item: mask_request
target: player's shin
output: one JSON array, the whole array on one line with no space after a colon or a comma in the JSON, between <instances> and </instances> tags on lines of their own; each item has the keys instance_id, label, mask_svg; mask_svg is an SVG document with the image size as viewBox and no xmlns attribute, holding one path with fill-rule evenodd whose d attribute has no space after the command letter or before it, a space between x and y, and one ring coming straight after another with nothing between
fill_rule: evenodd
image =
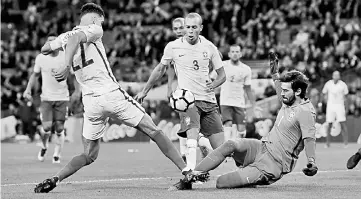
<instances>
[{"instance_id":1,"label":"player's shin","mask_svg":"<svg viewBox=\"0 0 361 199\"><path fill-rule=\"evenodd\" d=\"M225 159L225 158L229 156L234 152L235 148L235 146L234 141L227 141L219 147L217 148L212 152L197 165L195 169L197 171L209 171L214 169L220 165Z\"/></svg>"},{"instance_id":2,"label":"player's shin","mask_svg":"<svg viewBox=\"0 0 361 199\"><path fill-rule=\"evenodd\" d=\"M195 139L188 139L187 142L187 152L186 157L187 163L187 167L193 170L195 170L194 169L196 165L197 156L196 158L197 151L196 149L197 147L197 140Z\"/></svg>"},{"instance_id":3,"label":"player's shin","mask_svg":"<svg viewBox=\"0 0 361 199\"><path fill-rule=\"evenodd\" d=\"M224 128L224 137L225 141L230 140L232 137L232 127L226 126Z\"/></svg>"},{"instance_id":4,"label":"player's shin","mask_svg":"<svg viewBox=\"0 0 361 199\"><path fill-rule=\"evenodd\" d=\"M55 144L54 154L53 157L59 157L61 156L61 152L64 144L65 137L64 130L63 131L59 133L58 132L56 136L57 138Z\"/></svg>"},{"instance_id":5,"label":"player's shin","mask_svg":"<svg viewBox=\"0 0 361 199\"><path fill-rule=\"evenodd\" d=\"M165 156L169 158L180 170L182 170L186 167L185 163L182 158L179 152L169 138L161 131L157 131L151 138L158 146Z\"/></svg>"},{"instance_id":6,"label":"player's shin","mask_svg":"<svg viewBox=\"0 0 361 199\"><path fill-rule=\"evenodd\" d=\"M49 131L45 131L44 128L41 128L40 133L41 131L41 135L42 147L43 149L47 149L48 147L49 138L51 134L51 132Z\"/></svg>"},{"instance_id":7,"label":"player's shin","mask_svg":"<svg viewBox=\"0 0 361 199\"><path fill-rule=\"evenodd\" d=\"M187 139L182 137L179 137L180 151L181 155L184 156L186 155L187 146L186 143Z\"/></svg>"}]
</instances>

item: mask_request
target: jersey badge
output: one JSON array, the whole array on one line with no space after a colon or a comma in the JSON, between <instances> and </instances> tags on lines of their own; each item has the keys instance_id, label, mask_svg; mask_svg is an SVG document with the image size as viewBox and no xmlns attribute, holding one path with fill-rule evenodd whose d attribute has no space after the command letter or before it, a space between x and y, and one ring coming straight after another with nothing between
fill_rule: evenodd
<instances>
[{"instance_id":1,"label":"jersey badge","mask_svg":"<svg viewBox=\"0 0 361 199\"><path fill-rule=\"evenodd\" d=\"M295 115L295 112L293 111L291 112L290 113L287 119L289 121L291 121Z\"/></svg>"}]
</instances>

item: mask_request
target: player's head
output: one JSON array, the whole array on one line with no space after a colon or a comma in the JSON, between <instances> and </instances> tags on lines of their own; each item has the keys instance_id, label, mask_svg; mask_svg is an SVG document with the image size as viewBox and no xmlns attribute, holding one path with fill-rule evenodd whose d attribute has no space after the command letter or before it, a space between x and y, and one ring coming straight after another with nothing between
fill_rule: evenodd
<instances>
[{"instance_id":1,"label":"player's head","mask_svg":"<svg viewBox=\"0 0 361 199\"><path fill-rule=\"evenodd\" d=\"M283 99L283 103L289 106L293 105L297 98L304 99L306 96L306 94L308 86L308 79L305 75L298 71L293 70L286 73L280 78L281 86L282 92L281 90L281 95Z\"/></svg>"},{"instance_id":2,"label":"player's head","mask_svg":"<svg viewBox=\"0 0 361 199\"><path fill-rule=\"evenodd\" d=\"M193 43L195 43L197 40L199 35L203 28L202 21L202 17L197 13L189 13L185 18L185 25L187 38L188 42Z\"/></svg>"},{"instance_id":3,"label":"player's head","mask_svg":"<svg viewBox=\"0 0 361 199\"><path fill-rule=\"evenodd\" d=\"M101 26L104 21L104 12L102 8L98 5L93 3L87 3L83 5L81 9L81 24L84 25L88 25L95 24Z\"/></svg>"},{"instance_id":4,"label":"player's head","mask_svg":"<svg viewBox=\"0 0 361 199\"><path fill-rule=\"evenodd\" d=\"M239 45L235 44L233 44L232 46L231 44L228 55L231 60L235 62L239 61L239 60L241 57L241 47Z\"/></svg>"},{"instance_id":5,"label":"player's head","mask_svg":"<svg viewBox=\"0 0 361 199\"><path fill-rule=\"evenodd\" d=\"M185 30L184 26L185 22L184 18L179 17L179 18L174 19L172 22L172 29L174 33L177 37L178 38L183 37L185 34Z\"/></svg>"},{"instance_id":6,"label":"player's head","mask_svg":"<svg viewBox=\"0 0 361 199\"><path fill-rule=\"evenodd\" d=\"M47 42L49 42L56 39L57 38L57 34L53 32L50 32L47 36Z\"/></svg>"},{"instance_id":7,"label":"player's head","mask_svg":"<svg viewBox=\"0 0 361 199\"><path fill-rule=\"evenodd\" d=\"M340 79L340 72L338 71L334 71L332 75L332 78L335 82L336 84Z\"/></svg>"}]
</instances>

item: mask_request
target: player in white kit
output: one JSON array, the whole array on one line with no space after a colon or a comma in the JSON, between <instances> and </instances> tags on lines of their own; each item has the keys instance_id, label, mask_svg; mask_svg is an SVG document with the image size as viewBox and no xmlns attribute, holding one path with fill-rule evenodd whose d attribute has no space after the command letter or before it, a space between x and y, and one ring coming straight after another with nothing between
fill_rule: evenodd
<instances>
[{"instance_id":1,"label":"player in white kit","mask_svg":"<svg viewBox=\"0 0 361 199\"><path fill-rule=\"evenodd\" d=\"M177 38L181 38L182 37L186 34L184 26L184 18L177 18L172 21L172 29ZM207 156L210 151L212 151L212 148L210 144L208 139L206 138L201 134L200 133L198 140L198 145L202 153L203 157ZM173 61L167 69L168 81L167 85L168 85L167 95L168 99L169 99L173 91L173 83L175 75L174 65ZM180 152L185 162L186 160L187 146L186 141L187 143L187 138L183 136L185 136L184 132L180 132L179 138Z\"/></svg>"},{"instance_id":2,"label":"player in white kit","mask_svg":"<svg viewBox=\"0 0 361 199\"><path fill-rule=\"evenodd\" d=\"M61 35L55 40L45 44L42 49L42 53L47 53L65 46L65 63L67 67L59 69L53 74L59 82L66 79L71 66L82 90L84 109L83 139L84 149L83 153L75 157L59 172L54 176L45 180L37 185L34 190L37 193L46 193L52 190L57 186L59 182L73 174L83 167L90 164L95 161L98 155L99 151L100 138L103 136L108 118L112 117L113 119L132 127L136 128L150 137L158 146L165 156L172 160L180 170L186 169L186 165L178 151L167 136L156 126L149 115L145 113L144 109L121 88L117 82L110 68L102 41L103 32L102 25L104 18L104 13L101 7L93 3L86 3L81 9L80 25L74 28L73 30Z\"/></svg>"},{"instance_id":3,"label":"player in white kit","mask_svg":"<svg viewBox=\"0 0 361 199\"><path fill-rule=\"evenodd\" d=\"M185 36L167 44L164 50L164 54L161 61L152 73L145 87L136 97L140 102L144 99L149 91L153 86L163 75L167 67L173 61L178 80L178 88L188 90L194 94L195 98L195 106L184 113L180 113L181 121L181 130L178 132L185 132L187 139L187 167L191 169L195 167L196 163L196 155L197 139L200 132L208 138L213 148L216 148L224 142L223 128L216 101L214 89L222 84L226 79L221 59L216 46L209 41L199 36L202 29L202 19L200 15L196 13L189 13L185 18L185 24L187 32ZM211 62L218 74L216 79L212 82L209 76L209 68Z\"/></svg>"},{"instance_id":4,"label":"player in white kit","mask_svg":"<svg viewBox=\"0 0 361 199\"><path fill-rule=\"evenodd\" d=\"M340 79L340 74L338 71L334 71L332 76L332 80L329 80L324 86L322 93L327 96L326 120L328 124L326 142L326 148L330 147L331 137L330 133L332 126L333 122L339 122L341 126L341 131L343 136L344 146L347 147L348 143L348 132L346 122L346 118L345 99L348 92L348 88L346 84Z\"/></svg>"},{"instance_id":5,"label":"player in white kit","mask_svg":"<svg viewBox=\"0 0 361 199\"><path fill-rule=\"evenodd\" d=\"M224 61L223 64L224 68L227 78L226 82L221 86L220 98L220 102L222 118L224 129L225 141L239 137L245 136L246 132L245 124L246 114L246 94L251 102L253 111L255 102L251 87L251 79L252 75L251 68L245 64L240 61L241 55L241 49L239 45L231 45L230 50L228 54L230 60ZM238 133L232 133L232 124L236 124Z\"/></svg>"},{"instance_id":6,"label":"player in white kit","mask_svg":"<svg viewBox=\"0 0 361 199\"><path fill-rule=\"evenodd\" d=\"M45 157L44 157L48 147L48 142L53 126L56 134L55 145L53 157L53 163L60 163L61 151L64 144L64 123L66 119L68 111L69 95L68 87L66 81L59 82L51 75L51 69L64 67L65 63L65 59L64 52L57 50L48 55L39 54L35 60L34 72L30 77L27 87L23 94L26 99L31 100L32 96L32 92L31 91L35 83L41 75L42 79L42 89L40 111L40 117L42 124L41 134L42 147L38 154L39 161L44 161ZM54 40L56 36L49 36L48 41Z\"/></svg>"}]
</instances>

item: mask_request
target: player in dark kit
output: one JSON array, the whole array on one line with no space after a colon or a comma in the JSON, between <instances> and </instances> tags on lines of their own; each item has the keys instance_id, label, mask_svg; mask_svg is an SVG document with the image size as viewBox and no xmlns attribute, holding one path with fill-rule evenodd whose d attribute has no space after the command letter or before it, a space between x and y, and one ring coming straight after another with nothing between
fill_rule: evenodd
<instances>
[{"instance_id":1,"label":"player in dark kit","mask_svg":"<svg viewBox=\"0 0 361 199\"><path fill-rule=\"evenodd\" d=\"M239 138L235 140L230 140L226 142L211 153L196 166L195 170L187 174L185 178L171 188L173 190L182 190L191 188L190 183L198 181L207 181L209 176L208 171L212 170L219 166L228 156L232 156L236 162L241 165L236 171L230 172L220 176L217 180L216 185L217 188L238 188L257 185L269 185L281 179L283 175L290 173L294 168L300 152L305 149L306 154L308 161L307 167L303 171L306 176L313 176L317 173L318 169L315 163L315 132L316 134L315 121L316 115L314 107L305 96L308 85L308 80L306 76L300 72L296 71L291 71L287 73L281 78L278 72L278 59L275 53L270 53L270 66L278 97L284 103L277 116L275 123L271 131L260 140L243 138Z\"/></svg>"}]
</instances>

